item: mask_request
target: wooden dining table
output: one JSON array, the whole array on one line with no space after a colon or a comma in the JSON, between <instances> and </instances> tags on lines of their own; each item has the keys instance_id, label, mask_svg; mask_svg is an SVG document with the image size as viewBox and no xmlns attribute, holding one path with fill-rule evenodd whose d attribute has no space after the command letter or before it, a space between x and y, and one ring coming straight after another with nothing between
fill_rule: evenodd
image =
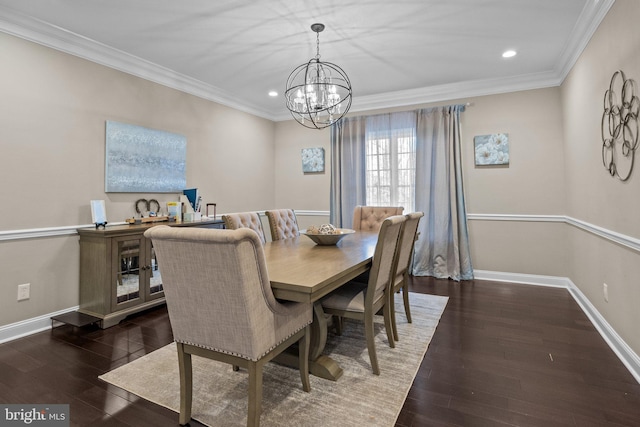
<instances>
[{"instance_id":1,"label":"wooden dining table","mask_svg":"<svg viewBox=\"0 0 640 427\"><path fill-rule=\"evenodd\" d=\"M301 302L309 302L313 304L313 322L311 326L310 360L309 369L311 374L336 381L343 374L342 368L328 355L322 355L326 342L330 317L323 312L320 299L344 284L369 270L377 241L378 233L358 232L343 237L336 245L324 246L318 245L304 235L293 238L268 242L263 246L272 289L276 298L283 300ZM297 366L294 354L283 353L279 361L285 364Z\"/></svg>"}]
</instances>

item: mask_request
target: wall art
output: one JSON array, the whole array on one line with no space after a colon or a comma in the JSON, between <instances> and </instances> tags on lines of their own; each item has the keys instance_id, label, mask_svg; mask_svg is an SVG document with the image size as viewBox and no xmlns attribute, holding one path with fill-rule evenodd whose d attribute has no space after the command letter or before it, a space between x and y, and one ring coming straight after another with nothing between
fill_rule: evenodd
<instances>
[{"instance_id":1,"label":"wall art","mask_svg":"<svg viewBox=\"0 0 640 427\"><path fill-rule=\"evenodd\" d=\"M180 192L186 187L186 137L174 133L111 121L106 121L105 192L167 193Z\"/></svg>"},{"instance_id":2,"label":"wall art","mask_svg":"<svg viewBox=\"0 0 640 427\"><path fill-rule=\"evenodd\" d=\"M625 74L620 70L613 74L609 87L605 92L604 99L604 110L601 122L602 148L602 157L604 166L612 177L616 177L623 181L628 180L633 170L635 154L638 144L640 102L636 92L636 84L634 80L626 78Z\"/></svg>"},{"instance_id":3,"label":"wall art","mask_svg":"<svg viewBox=\"0 0 640 427\"><path fill-rule=\"evenodd\" d=\"M505 165L509 165L509 149L508 134L504 133L498 133L494 134L474 136L475 158L475 165L478 166Z\"/></svg>"},{"instance_id":4,"label":"wall art","mask_svg":"<svg viewBox=\"0 0 640 427\"><path fill-rule=\"evenodd\" d=\"M302 148L302 167L303 173L311 173L324 172L325 168L324 148Z\"/></svg>"}]
</instances>

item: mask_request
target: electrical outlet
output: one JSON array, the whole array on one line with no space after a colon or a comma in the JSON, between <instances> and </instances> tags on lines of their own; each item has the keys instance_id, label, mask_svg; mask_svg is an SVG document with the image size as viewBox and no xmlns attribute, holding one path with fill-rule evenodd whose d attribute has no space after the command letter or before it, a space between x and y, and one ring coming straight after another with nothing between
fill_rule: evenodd
<instances>
[{"instance_id":1,"label":"electrical outlet","mask_svg":"<svg viewBox=\"0 0 640 427\"><path fill-rule=\"evenodd\" d=\"M26 300L30 298L30 283L28 283L24 284L18 285L18 292L17 301L21 301Z\"/></svg>"},{"instance_id":2,"label":"electrical outlet","mask_svg":"<svg viewBox=\"0 0 640 427\"><path fill-rule=\"evenodd\" d=\"M608 285L605 283L603 283L603 291L605 303L609 301L608 289Z\"/></svg>"}]
</instances>

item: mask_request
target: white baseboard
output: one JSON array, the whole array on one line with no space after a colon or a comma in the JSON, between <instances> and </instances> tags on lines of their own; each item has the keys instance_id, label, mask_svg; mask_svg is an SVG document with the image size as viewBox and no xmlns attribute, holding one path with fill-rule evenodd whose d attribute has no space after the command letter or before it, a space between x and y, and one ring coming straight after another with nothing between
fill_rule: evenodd
<instances>
[{"instance_id":1,"label":"white baseboard","mask_svg":"<svg viewBox=\"0 0 640 427\"><path fill-rule=\"evenodd\" d=\"M80 307L76 306L70 308L29 319L11 324L0 326L0 344L33 334L39 332L51 329L52 325L51 317L75 311Z\"/></svg>"},{"instance_id":2,"label":"white baseboard","mask_svg":"<svg viewBox=\"0 0 640 427\"><path fill-rule=\"evenodd\" d=\"M599 312L596 308L572 281L566 277L561 277L487 271L481 270L474 270L474 276L476 280L486 280L525 284L542 286L566 288L587 316L596 329L605 341L614 352L637 381L640 383L640 358L627 344Z\"/></svg>"}]
</instances>

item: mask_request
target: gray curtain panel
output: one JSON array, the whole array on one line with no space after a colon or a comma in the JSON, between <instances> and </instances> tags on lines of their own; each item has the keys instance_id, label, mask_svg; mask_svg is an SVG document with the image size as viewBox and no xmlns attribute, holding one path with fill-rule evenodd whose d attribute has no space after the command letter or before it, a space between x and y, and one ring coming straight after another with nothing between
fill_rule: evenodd
<instances>
[{"instance_id":1,"label":"gray curtain panel","mask_svg":"<svg viewBox=\"0 0 640 427\"><path fill-rule=\"evenodd\" d=\"M460 113L465 110L463 104L411 111L415 120L407 120L407 112L385 114L377 116L349 117L332 126L331 136L332 160L330 222L339 227L352 228L352 217L355 206L368 204L366 198L366 141L368 132L380 133L380 123L388 123L391 127L400 123L404 126L411 121L416 130L415 187L415 203L414 210L424 212L419 228L420 236L415 246L415 253L411 270L413 275L464 280L473 279L473 270L470 255L462 171L460 139Z\"/></svg>"},{"instance_id":2,"label":"gray curtain panel","mask_svg":"<svg viewBox=\"0 0 640 427\"><path fill-rule=\"evenodd\" d=\"M366 198L365 131L366 117L347 117L332 126L331 133L331 160L332 164L331 175L330 208L330 223L337 227L348 228L353 228L353 210L358 205L365 205Z\"/></svg>"},{"instance_id":3,"label":"gray curtain panel","mask_svg":"<svg viewBox=\"0 0 640 427\"><path fill-rule=\"evenodd\" d=\"M470 254L462 171L460 136L460 112L465 110L463 105L417 110L416 149L416 211L421 211L425 214L420 223L419 230L420 234L415 246L412 274L419 276L431 276L456 280L473 280L473 271Z\"/></svg>"}]
</instances>

